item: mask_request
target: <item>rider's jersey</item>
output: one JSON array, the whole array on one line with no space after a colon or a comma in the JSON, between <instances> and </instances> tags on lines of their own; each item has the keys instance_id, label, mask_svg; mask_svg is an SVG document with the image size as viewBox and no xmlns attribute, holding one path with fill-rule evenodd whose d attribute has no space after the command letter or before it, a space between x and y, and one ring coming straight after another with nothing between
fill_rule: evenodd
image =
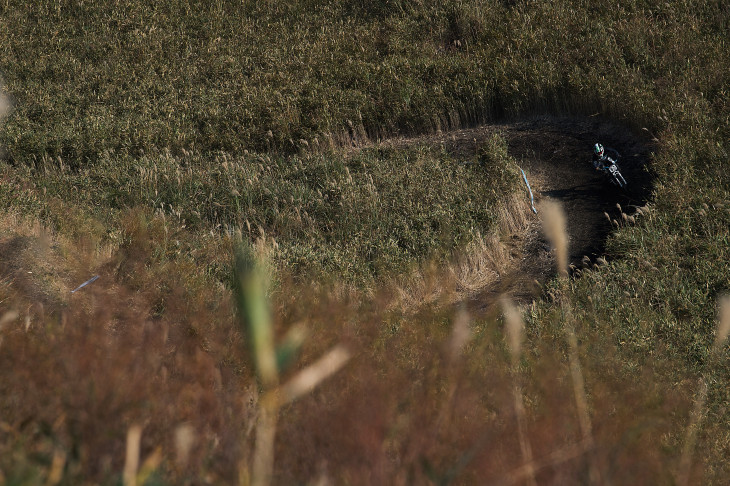
<instances>
[{"instance_id":1,"label":"rider's jersey","mask_svg":"<svg viewBox=\"0 0 730 486\"><path fill-rule=\"evenodd\" d=\"M592 163L595 169L600 170L605 170L608 166L612 165L618 157L618 153L615 149L606 148L604 151L604 155L600 156L594 153L593 156ZM614 157L608 157L608 152L612 153Z\"/></svg>"}]
</instances>

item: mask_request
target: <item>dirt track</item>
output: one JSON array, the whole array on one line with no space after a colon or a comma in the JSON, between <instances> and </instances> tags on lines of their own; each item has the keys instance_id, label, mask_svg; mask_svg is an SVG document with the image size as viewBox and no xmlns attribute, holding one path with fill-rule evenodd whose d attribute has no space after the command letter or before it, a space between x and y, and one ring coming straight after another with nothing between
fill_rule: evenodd
<instances>
[{"instance_id":1,"label":"dirt track","mask_svg":"<svg viewBox=\"0 0 730 486\"><path fill-rule=\"evenodd\" d=\"M585 255L594 260L604 252L606 239L611 231L611 225L604 213L620 220L617 202L627 214L633 213L633 208L645 205L650 194L652 178L648 169L651 147L648 134L632 132L617 124L597 117L577 118L537 117L520 121L478 127L408 139L394 139L383 143L388 145L427 144L441 144L457 158L473 159L478 147L498 130L508 141L509 152L517 161L526 174L537 200L548 198L559 201L565 210L569 240L570 262L580 268ZM525 284L537 280L541 284L554 275L555 269L549 245L541 234L537 222L524 238L522 259L519 270L493 289L486 289L475 299L484 304L494 296L506 291L521 299L533 298L534 287ZM619 166L628 183L627 190L621 191L609 184L602 174L595 171L590 163L592 147L596 141L621 153Z\"/></svg>"}]
</instances>

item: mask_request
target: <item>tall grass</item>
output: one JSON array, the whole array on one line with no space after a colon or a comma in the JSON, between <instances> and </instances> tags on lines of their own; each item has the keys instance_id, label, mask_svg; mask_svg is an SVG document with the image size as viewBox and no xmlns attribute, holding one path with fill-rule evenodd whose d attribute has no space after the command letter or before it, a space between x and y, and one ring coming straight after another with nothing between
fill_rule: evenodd
<instances>
[{"instance_id":1,"label":"tall grass","mask_svg":"<svg viewBox=\"0 0 730 486\"><path fill-rule=\"evenodd\" d=\"M541 2L379 1L366 8L352 2L124 2L0 2L0 70L12 108L0 132L3 155L0 202L5 213L0 241L1 409L0 471L9 484L123 481L126 458L155 466L149 481L236 483L253 457L257 390L225 283L231 280L230 257L236 228L277 252L280 281L271 321L277 338L300 319L309 322L315 336L300 361L309 365L343 339L356 351L350 366L297 401L279 410L273 481L303 483L317 479L348 483L519 481L603 480L618 484L722 483L728 476L728 402L726 348L715 329L715 301L728 290L730 203L727 141L730 137L727 31L729 10L720 2ZM600 266L584 269L580 279L555 281L545 288L547 299L527 308L524 345L516 367L509 357L496 315L470 316L470 338L457 362L440 348L452 331L452 308L400 306L374 289L380 275L415 272L411 266L467 251L433 287L459 273L464 294L501 258L487 235L498 223L497 200L510 189L510 164L465 165L434 149L338 151L392 135L444 130L536 112L607 116L657 138L651 168L658 178L650 206L617 221ZM299 285L310 271L369 284L368 295ZM523 396L525 428L534 461L523 462L515 425L515 396ZM94 270L101 278L73 298L67 292ZM139 440L126 455L125 437L143 423ZM503 155L498 138L483 155ZM22 216L38 218L40 225L20 223ZM513 393L517 365L521 388ZM287 286L289 272L299 284Z\"/></svg>"},{"instance_id":2,"label":"tall grass","mask_svg":"<svg viewBox=\"0 0 730 486\"><path fill-rule=\"evenodd\" d=\"M94 162L108 152L137 156L159 149L239 153L244 150L296 152L302 148L328 146L332 137L358 138L363 132L373 138L396 132L419 132L447 128L537 109L612 113L637 127L661 128L667 123L656 118L663 110L685 123L689 107L702 118L722 107L722 64L728 60L720 45L725 13L713 2L697 1L696 8L654 9L624 1L614 9L597 9L565 1L558 5L509 6L487 2L419 2L371 16L342 2L282 2L274 8L223 1L218 7L169 1L151 10L144 2L126 2L124 9L115 4L70 4L58 9L52 1L30 7L21 1L3 8L3 60L0 66L16 108L1 138L12 161L30 165L45 154L65 159L78 168ZM702 101L700 93L716 96L720 104ZM689 65L684 61L695 52L706 52Z\"/></svg>"},{"instance_id":3,"label":"tall grass","mask_svg":"<svg viewBox=\"0 0 730 486\"><path fill-rule=\"evenodd\" d=\"M242 350L256 341L236 323L230 298L213 307L210 299L221 299L220 292L189 294L172 288L163 315L156 314L154 291L127 288L121 275L108 273L78 294L65 311L31 309L32 326L28 329L19 314L3 319L3 368L12 367L2 384L4 397L13 397L6 404L3 472L15 481L30 483L61 475L66 481L128 479L177 483L205 478L223 482L238 482L254 474L254 451L262 443L253 430L269 424L257 410L270 396L280 398L273 454L272 482L324 480L364 483L395 478L435 482L491 480L512 484L533 476L538 483L561 477L588 478L591 461L598 461L603 479L616 483L656 484L675 469L682 451L656 447L656 442L685 435L686 420L673 418L678 411L691 410L691 388L672 387L672 376L657 372L655 360L640 368L650 373L643 380L621 370L627 363L623 350L577 306L574 324L581 344L567 342L560 309L549 315L545 306L530 305L525 336L517 355L518 331L513 344L506 347L498 314L470 315L441 306L400 313L383 294L373 300L352 295L338 297L327 288L305 292L282 283L283 291L275 293L271 316L272 342L288 343L291 329L306 323L311 337L301 349L301 367L280 368L282 387L266 389L255 383L255 367ZM307 377L319 369L334 369L317 359L343 340L353 356L347 367L315 388ZM71 255L71 244L49 236L54 262ZM25 313L25 295L22 291L3 300ZM130 431L140 430L139 439L127 452L124 439ZM580 380L575 379L578 362L588 397L580 398ZM155 274L129 261L122 265L154 278ZM520 441L530 445L531 457L522 458ZM717 353L722 351L723 326L715 339ZM559 289L565 299L572 283L564 281ZM521 414L522 439L517 440L517 413ZM55 389L53 402L38 399ZM146 260L142 251L126 258ZM702 423L710 432L717 427L708 420ZM543 336L536 340L533 333L543 328ZM701 408L712 414L709 400ZM586 430L592 430L592 441L586 440Z\"/></svg>"},{"instance_id":4,"label":"tall grass","mask_svg":"<svg viewBox=\"0 0 730 486\"><path fill-rule=\"evenodd\" d=\"M43 215L56 230L80 234L90 229L88 224L68 217L70 212L79 212L107 221L108 234L117 232L127 208L142 207L165 219L170 227L170 243L160 249L169 259L187 251L195 251L180 233L230 235L240 229L250 242L263 237L276 239L277 247L274 264L301 275L329 273L359 285L406 271L416 263L447 256L473 242L479 232L489 232L497 225L497 201L517 184L511 159L497 157L481 164L467 164L438 149L421 147L405 150L369 148L351 156L333 153L285 157L273 155L243 155L236 158L223 153L211 159L192 154L176 157L170 154L147 155L138 159L106 157L91 168L71 171L55 167L52 160L43 157L37 170L18 170L6 186L3 200L32 214ZM27 202L19 195L21 185L33 180L33 187L24 192ZM220 269L215 276L226 281L225 269Z\"/></svg>"}]
</instances>

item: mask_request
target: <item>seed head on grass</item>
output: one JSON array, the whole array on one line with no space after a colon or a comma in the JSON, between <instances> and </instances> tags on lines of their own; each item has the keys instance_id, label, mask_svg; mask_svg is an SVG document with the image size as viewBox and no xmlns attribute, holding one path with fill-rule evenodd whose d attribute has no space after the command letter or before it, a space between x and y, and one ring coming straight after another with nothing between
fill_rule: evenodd
<instances>
[{"instance_id":1,"label":"seed head on grass","mask_svg":"<svg viewBox=\"0 0 730 486\"><path fill-rule=\"evenodd\" d=\"M546 200L541 205L542 224L546 235L555 249L558 269L561 276L567 277L568 261L568 238L566 228L566 219L561 205L552 201Z\"/></svg>"},{"instance_id":2,"label":"seed head on grass","mask_svg":"<svg viewBox=\"0 0 730 486\"><path fill-rule=\"evenodd\" d=\"M341 344L333 348L317 361L303 370L288 382L281 387L279 399L284 403L289 403L310 392L318 385L327 378L339 370L350 359L350 353Z\"/></svg>"},{"instance_id":3,"label":"seed head on grass","mask_svg":"<svg viewBox=\"0 0 730 486\"><path fill-rule=\"evenodd\" d=\"M2 84L0 82L0 124L10 111L10 103L7 96L5 94L4 89Z\"/></svg>"},{"instance_id":4,"label":"seed head on grass","mask_svg":"<svg viewBox=\"0 0 730 486\"><path fill-rule=\"evenodd\" d=\"M15 310L11 310L4 313L0 319L0 332L8 324L14 321L19 317L19 313Z\"/></svg>"},{"instance_id":5,"label":"seed head on grass","mask_svg":"<svg viewBox=\"0 0 730 486\"><path fill-rule=\"evenodd\" d=\"M455 315L452 332L448 345L448 353L450 362L453 363L457 361L461 355L466 344L471 336L470 323L470 318L468 313L464 308L460 308Z\"/></svg>"},{"instance_id":6,"label":"seed head on grass","mask_svg":"<svg viewBox=\"0 0 730 486\"><path fill-rule=\"evenodd\" d=\"M524 323L518 310L508 298L503 297L501 303L505 321L508 342L512 364L514 405L523 464L526 468L525 478L530 486L536 484L531 443L527 434L527 423L521 387L519 382L518 367L524 331Z\"/></svg>"},{"instance_id":7,"label":"seed head on grass","mask_svg":"<svg viewBox=\"0 0 730 486\"><path fill-rule=\"evenodd\" d=\"M730 295L724 295L719 300L719 316L716 337L713 347L713 352L719 352L730 333Z\"/></svg>"},{"instance_id":8,"label":"seed head on grass","mask_svg":"<svg viewBox=\"0 0 730 486\"><path fill-rule=\"evenodd\" d=\"M515 365L518 362L521 351L522 342L524 333L524 323L519 312L512 302L508 298L503 298L501 302L505 320L507 336L511 359Z\"/></svg>"},{"instance_id":9,"label":"seed head on grass","mask_svg":"<svg viewBox=\"0 0 730 486\"><path fill-rule=\"evenodd\" d=\"M123 484L126 486L135 486L137 473L139 467L140 447L142 431L142 427L138 425L134 425L129 428L127 435L125 464L123 474Z\"/></svg>"},{"instance_id":10,"label":"seed head on grass","mask_svg":"<svg viewBox=\"0 0 730 486\"><path fill-rule=\"evenodd\" d=\"M177 427L175 431L175 443L177 462L179 467L184 468L188 462L190 452L195 441L195 433L193 427L188 424L184 424Z\"/></svg>"}]
</instances>

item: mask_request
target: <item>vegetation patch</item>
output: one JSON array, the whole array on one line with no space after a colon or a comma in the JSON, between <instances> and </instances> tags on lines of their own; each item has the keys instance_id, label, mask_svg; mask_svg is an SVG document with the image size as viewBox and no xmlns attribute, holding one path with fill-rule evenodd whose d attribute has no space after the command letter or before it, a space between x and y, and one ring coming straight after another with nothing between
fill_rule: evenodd
<instances>
[{"instance_id":1,"label":"vegetation patch","mask_svg":"<svg viewBox=\"0 0 730 486\"><path fill-rule=\"evenodd\" d=\"M60 168L45 157L37 167L15 170L14 184L32 181L33 192L26 203L16 195L7 194L16 208L24 208L28 214L42 214L59 228L81 234L66 210L55 211L47 201L60 200L101 220L106 218L108 232L119 232L121 214L134 207L150 208L176 228L194 233L209 232L232 235L239 231L252 241L264 237L273 238L277 247L274 258L286 273L330 275L358 285L393 276L429 259L443 259L472 241L476 234L492 231L496 221L498 200L517 188L516 166L507 154L505 141L497 137L484 147L478 160L459 160L436 148L422 147L403 150L370 148L348 155L334 152L288 156L262 154L234 157L223 153L211 158L191 153L177 157L168 153L135 157L106 156L91 166L75 170Z\"/></svg>"},{"instance_id":2,"label":"vegetation patch","mask_svg":"<svg viewBox=\"0 0 730 486\"><path fill-rule=\"evenodd\" d=\"M730 476L726 324L717 306L730 287L728 260L730 57L726 42L730 13L723 2L575 2L379 0L366 7L351 1L208 2L0 1L0 71L11 108L2 125L0 277L0 481L14 484L147 483L233 483L250 481L261 410L278 411L272 481L349 483L518 481L632 484L721 484ZM657 150L648 156L656 180L650 202L616 208L605 254L584 267L578 279L549 282L541 300L524 309L525 331L508 305L464 309L436 305L401 314L377 283L430 260L453 255L496 227L498 200L517 186L519 178L498 137L477 157L464 161L437 148L358 148L386 137L437 132L536 112L607 117L653 139ZM310 331L294 367L265 385L274 395L339 344L350 351L351 362L316 389L304 387L298 401L260 408L261 392L231 300L231 260L238 233L261 255L272 253L281 280L266 301L272 306L271 334L278 349L292 341L291 328ZM96 274L101 277L78 293L65 292ZM322 274L357 285L321 282Z\"/></svg>"}]
</instances>

